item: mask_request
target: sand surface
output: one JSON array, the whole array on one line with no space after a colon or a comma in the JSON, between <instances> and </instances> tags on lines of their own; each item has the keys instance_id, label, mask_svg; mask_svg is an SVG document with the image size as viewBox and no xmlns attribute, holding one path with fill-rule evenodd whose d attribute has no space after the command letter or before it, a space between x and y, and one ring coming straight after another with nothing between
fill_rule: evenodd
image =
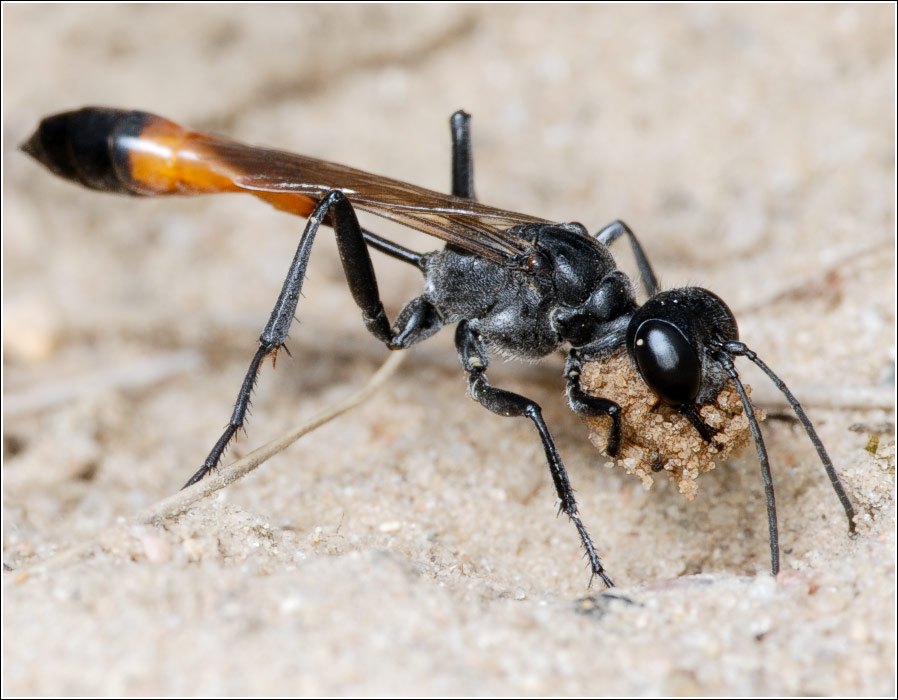
<instances>
[{"instance_id":1,"label":"sand surface","mask_svg":"<svg viewBox=\"0 0 898 700\"><path fill-rule=\"evenodd\" d=\"M417 695L895 695L895 14L893 6L394 6L3 6L3 693L11 695ZM493 359L491 381L538 400L566 461L584 519L617 586L610 595L589 580L575 530L556 510L554 490L532 425L491 415L468 398L449 330L413 350L382 391L351 413L321 427L244 479L176 516L138 524L133 516L175 491L200 464L226 419L304 224L246 197L138 200L89 192L52 177L15 149L44 115L89 104L146 109L199 129L328 159L444 191L449 185L448 115L460 107L473 114L477 195L489 204L595 228L621 217L639 234L666 286L702 284L726 299L739 320L742 338L783 377L808 410L858 511L858 539L848 539L845 518L808 440L795 424L773 418L763 424L777 489L783 572L771 578L762 484L752 448L701 477L697 499L688 503L666 479L646 492L638 478L604 466L584 424L564 405L561 356L531 365ZM233 460L354 392L389 354L366 333L346 287L333 239L321 235L286 354L263 370L247 431L227 456ZM375 254L383 297L391 315L421 289L417 271ZM761 409L776 415L783 403L757 370L739 363ZM370 227L421 251L433 240L369 220ZM614 249L626 271L633 271L626 244Z\"/></svg>"}]
</instances>

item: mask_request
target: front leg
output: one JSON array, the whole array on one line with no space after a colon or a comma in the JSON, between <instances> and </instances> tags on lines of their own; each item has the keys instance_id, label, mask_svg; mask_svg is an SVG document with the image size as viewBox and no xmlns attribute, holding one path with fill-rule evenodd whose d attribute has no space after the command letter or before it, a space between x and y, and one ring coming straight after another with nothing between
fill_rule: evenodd
<instances>
[{"instance_id":1,"label":"front leg","mask_svg":"<svg viewBox=\"0 0 898 700\"><path fill-rule=\"evenodd\" d=\"M597 552L585 527L580 520L573 490L559 452L541 413L541 408L536 402L517 394L490 386L485 373L488 365L488 354L486 346L473 322L461 321L457 328L455 340L459 357L468 375L468 384L471 396L483 406L494 413L508 417L525 417L532 420L539 433L550 471L561 505L560 509L567 515L576 527L590 563L592 577L599 576L608 588L614 585L604 570Z\"/></svg>"},{"instance_id":2,"label":"front leg","mask_svg":"<svg viewBox=\"0 0 898 700\"><path fill-rule=\"evenodd\" d=\"M582 389L580 383L580 376L582 372L583 358L577 350L572 349L567 358L565 370L566 390L571 410L579 415L586 417L593 417L610 416L612 423L605 451L612 458L618 455L620 448L622 436L622 418L620 405L612 400L588 395Z\"/></svg>"}]
</instances>

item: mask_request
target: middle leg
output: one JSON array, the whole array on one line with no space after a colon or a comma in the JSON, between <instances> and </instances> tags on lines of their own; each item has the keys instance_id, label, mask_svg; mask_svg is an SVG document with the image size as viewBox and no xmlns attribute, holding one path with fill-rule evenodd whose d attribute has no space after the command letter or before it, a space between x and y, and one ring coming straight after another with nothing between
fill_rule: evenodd
<instances>
[{"instance_id":1,"label":"middle leg","mask_svg":"<svg viewBox=\"0 0 898 700\"><path fill-rule=\"evenodd\" d=\"M472 397L491 412L508 417L527 417L533 422L539 434L550 471L560 503L560 508L569 518L577 529L590 564L592 578L598 576L609 588L614 585L604 568L589 534L579 517L577 503L563 462L549 430L542 416L540 406L532 400L512 392L496 388L490 385L485 373L488 363L487 348L474 323L462 320L458 325L455 338L456 348L463 366L468 375L468 384Z\"/></svg>"}]
</instances>

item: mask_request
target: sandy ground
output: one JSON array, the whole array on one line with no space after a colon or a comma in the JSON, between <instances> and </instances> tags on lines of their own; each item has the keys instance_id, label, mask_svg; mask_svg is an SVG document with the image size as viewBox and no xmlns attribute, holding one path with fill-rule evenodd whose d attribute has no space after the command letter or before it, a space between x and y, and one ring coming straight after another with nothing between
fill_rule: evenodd
<instances>
[{"instance_id":1,"label":"sandy ground","mask_svg":"<svg viewBox=\"0 0 898 700\"><path fill-rule=\"evenodd\" d=\"M3 6L3 50L3 693L12 695L397 694L490 695L895 695L895 157L895 15L894 6L691 7L291 6ZM843 514L808 440L793 423L771 419L764 426L776 483L783 551L782 575L770 577L762 487L752 449L702 477L691 504L663 479L648 493L635 477L607 468L562 398L561 357L535 365L494 361L492 382L537 399L565 457L583 516L617 585L612 596L589 582L574 527L555 515L555 494L531 425L493 416L468 399L448 332L415 349L384 390L352 413L327 424L243 480L176 517L141 526L131 516L177 489L196 468L223 426L303 223L242 197L141 201L88 192L51 177L15 149L43 115L87 104L140 108L246 141L307 153L442 190L448 187L448 115L461 106L474 115L478 198L492 204L595 228L622 217L639 233L666 286L697 282L725 297L739 319L742 336L787 382L807 407L858 511L858 539L849 540ZM358 320L330 237L321 237L286 355L262 373L247 434L228 455L236 458L353 392L387 357ZM392 314L421 287L416 271L377 256L382 292ZM758 372L742 366L761 408L776 414L780 401ZM377 229L423 251L434 242L378 223Z\"/></svg>"}]
</instances>

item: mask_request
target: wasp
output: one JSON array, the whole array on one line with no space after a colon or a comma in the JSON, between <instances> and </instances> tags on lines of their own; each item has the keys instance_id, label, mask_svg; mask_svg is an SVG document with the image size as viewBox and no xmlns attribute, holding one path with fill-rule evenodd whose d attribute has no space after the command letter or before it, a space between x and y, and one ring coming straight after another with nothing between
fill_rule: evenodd
<instances>
[{"instance_id":1,"label":"wasp","mask_svg":"<svg viewBox=\"0 0 898 700\"><path fill-rule=\"evenodd\" d=\"M470 116L461 111L452 114L452 193L448 195L311 157L250 146L194 131L147 112L89 107L44 118L22 149L59 176L96 190L141 196L249 193L283 211L306 218L306 224L283 284L242 383L227 427L185 487L195 483L217 467L236 432L243 427L251 394L264 359L275 356L284 345L297 308L311 250L321 225L332 228L348 285L367 330L392 350L408 348L455 324L455 345L471 397L496 415L529 418L537 430L561 508L577 530L594 579L614 585L580 516L567 470L538 404L529 398L491 385L487 373L492 352L532 361L564 348L567 352L564 374L570 409L584 417L610 417L606 453L613 458L621 448L621 405L583 390L580 380L585 364L626 352L640 379L661 401L685 417L704 442L713 446L717 432L699 414L730 382L736 388L754 440L765 489L772 573L780 569L774 490L768 457L755 412L734 363L741 356L755 363L784 395L814 446L855 534L854 509L810 420L785 383L740 339L735 317L721 298L702 287L661 288L641 244L628 225L618 220L591 234L580 223L559 223L475 202ZM382 304L370 253L372 249L419 268L423 276L423 293L408 302L391 323ZM445 241L441 250L420 254L361 227L355 212L368 212ZM638 304L633 283L617 266L608 246L624 236L629 240L648 301Z\"/></svg>"}]
</instances>

